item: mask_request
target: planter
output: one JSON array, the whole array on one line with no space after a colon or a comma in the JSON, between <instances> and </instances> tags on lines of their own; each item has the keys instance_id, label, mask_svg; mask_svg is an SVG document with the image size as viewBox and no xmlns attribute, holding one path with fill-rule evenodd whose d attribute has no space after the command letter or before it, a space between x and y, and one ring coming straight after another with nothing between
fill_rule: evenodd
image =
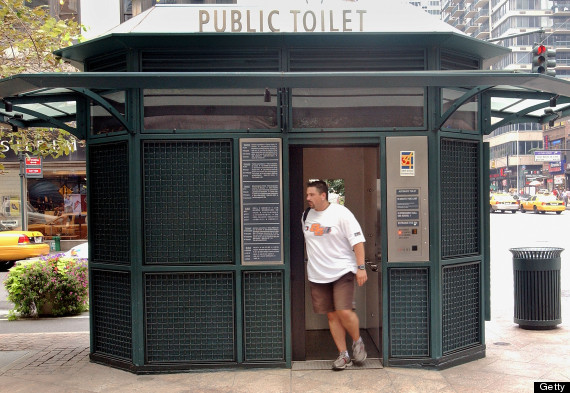
<instances>
[{"instance_id":1,"label":"planter","mask_svg":"<svg viewBox=\"0 0 570 393\"><path fill-rule=\"evenodd\" d=\"M54 295L49 295L45 301L43 303L41 307L38 311L39 316L52 316L53 314L53 309L54 305L55 297Z\"/></svg>"}]
</instances>

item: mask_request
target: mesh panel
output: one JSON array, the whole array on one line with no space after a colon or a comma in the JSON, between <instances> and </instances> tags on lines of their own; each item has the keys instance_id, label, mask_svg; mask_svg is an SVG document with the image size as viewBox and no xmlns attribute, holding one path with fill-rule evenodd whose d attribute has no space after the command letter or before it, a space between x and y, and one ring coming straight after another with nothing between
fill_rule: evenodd
<instances>
[{"instance_id":1,"label":"mesh panel","mask_svg":"<svg viewBox=\"0 0 570 393\"><path fill-rule=\"evenodd\" d=\"M400 50L392 48L389 52L383 49L367 48L318 48L302 49L290 49L290 71L346 71L350 70L367 71L386 71L390 70L397 71L424 70L426 61L425 51L422 49L410 49Z\"/></svg>"},{"instance_id":2,"label":"mesh panel","mask_svg":"<svg viewBox=\"0 0 570 393\"><path fill-rule=\"evenodd\" d=\"M93 262L129 264L129 207L128 145L126 141L117 143L92 145L89 148L89 171L90 213L89 217L90 225L89 229Z\"/></svg>"},{"instance_id":3,"label":"mesh panel","mask_svg":"<svg viewBox=\"0 0 570 393\"><path fill-rule=\"evenodd\" d=\"M226 48L220 49L207 49L202 48L196 51L186 50L181 50L181 48L176 48L176 50L158 52L154 49L152 52L142 51L142 72L218 72L239 71L250 72L254 71L258 72L263 71L278 71L280 58L278 50L274 49L259 50L255 49L244 49L234 50Z\"/></svg>"},{"instance_id":4,"label":"mesh panel","mask_svg":"<svg viewBox=\"0 0 570 393\"><path fill-rule=\"evenodd\" d=\"M260 360L284 360L284 349L283 276L282 272L245 272L244 277L244 309L245 339L245 361Z\"/></svg>"},{"instance_id":5,"label":"mesh panel","mask_svg":"<svg viewBox=\"0 0 570 393\"><path fill-rule=\"evenodd\" d=\"M445 353L473 345L480 342L480 322L479 318L480 310L480 263L474 263L472 264L449 266L443 268L442 296L443 306L443 352Z\"/></svg>"},{"instance_id":6,"label":"mesh panel","mask_svg":"<svg viewBox=\"0 0 570 393\"><path fill-rule=\"evenodd\" d=\"M234 326L234 289L232 273L174 273L170 274L145 274L146 349L148 362L190 362L235 361Z\"/></svg>"},{"instance_id":7,"label":"mesh panel","mask_svg":"<svg viewBox=\"0 0 570 393\"><path fill-rule=\"evenodd\" d=\"M441 139L441 181L442 185L441 204L442 230L442 258L449 258L480 254L479 202L480 198L479 179L479 142L447 139Z\"/></svg>"},{"instance_id":8,"label":"mesh panel","mask_svg":"<svg viewBox=\"0 0 570 393\"><path fill-rule=\"evenodd\" d=\"M227 141L179 141L157 142L153 141L144 143L144 235L145 261L149 264L231 263L233 259L233 212L232 189L232 164L231 143Z\"/></svg>"},{"instance_id":9,"label":"mesh panel","mask_svg":"<svg viewBox=\"0 0 570 393\"><path fill-rule=\"evenodd\" d=\"M403 269L393 268L389 270L390 284L390 349L391 357L429 357L429 300L428 269Z\"/></svg>"},{"instance_id":10,"label":"mesh panel","mask_svg":"<svg viewBox=\"0 0 570 393\"><path fill-rule=\"evenodd\" d=\"M118 52L120 53L106 54L102 56L86 60L86 65L85 70L92 72L127 72L127 57L125 52Z\"/></svg>"},{"instance_id":11,"label":"mesh panel","mask_svg":"<svg viewBox=\"0 0 570 393\"><path fill-rule=\"evenodd\" d=\"M462 56L454 53L443 51L441 53L441 70L476 70L480 69L479 60L474 58Z\"/></svg>"},{"instance_id":12,"label":"mesh panel","mask_svg":"<svg viewBox=\"0 0 570 393\"><path fill-rule=\"evenodd\" d=\"M132 359L132 330L130 273L113 271L91 270L91 286L93 297L90 303L94 327L94 352L101 353L125 359Z\"/></svg>"}]
</instances>

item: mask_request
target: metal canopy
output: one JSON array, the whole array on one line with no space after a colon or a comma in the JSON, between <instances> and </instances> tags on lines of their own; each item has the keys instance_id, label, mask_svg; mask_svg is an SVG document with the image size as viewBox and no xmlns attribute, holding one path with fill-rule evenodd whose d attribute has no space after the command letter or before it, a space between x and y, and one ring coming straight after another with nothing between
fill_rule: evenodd
<instances>
[{"instance_id":1,"label":"metal canopy","mask_svg":"<svg viewBox=\"0 0 570 393\"><path fill-rule=\"evenodd\" d=\"M384 88L397 87L428 87L457 89L463 91L463 95L437 122L439 127L463 104L478 95L490 100L492 118L485 132L489 132L503 125L520 122L531 122L544 123L570 114L570 81L542 75L507 71L416 71L412 72L262 72L256 73L234 72L194 73L150 72L69 73L23 74L0 80L0 121L22 127L48 126L64 129L79 137L85 137L69 123L75 120L78 101L87 98L101 106L124 125L129 124L116 109L97 93L109 90L118 90L144 88L152 89L211 88L350 88L379 86ZM6 102L12 104L12 112L6 111ZM554 107L551 99L557 99ZM552 108L546 114L544 108Z\"/></svg>"}]
</instances>

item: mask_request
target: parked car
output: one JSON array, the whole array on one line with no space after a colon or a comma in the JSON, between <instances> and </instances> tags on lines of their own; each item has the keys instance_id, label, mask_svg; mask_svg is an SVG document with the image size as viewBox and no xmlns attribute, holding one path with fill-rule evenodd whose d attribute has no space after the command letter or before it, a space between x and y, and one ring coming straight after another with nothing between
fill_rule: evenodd
<instances>
[{"instance_id":1,"label":"parked car","mask_svg":"<svg viewBox=\"0 0 570 393\"><path fill-rule=\"evenodd\" d=\"M522 201L525 201L531 198L533 196L529 194L521 194L519 195L518 196L519 203L522 203Z\"/></svg>"},{"instance_id":2,"label":"parked car","mask_svg":"<svg viewBox=\"0 0 570 393\"><path fill-rule=\"evenodd\" d=\"M521 203L520 209L523 214L527 211L532 211L536 213L556 212L556 214L561 214L565 210L565 206L563 201L558 200L555 195L549 194L540 194L533 196L528 200Z\"/></svg>"},{"instance_id":3,"label":"parked car","mask_svg":"<svg viewBox=\"0 0 570 393\"><path fill-rule=\"evenodd\" d=\"M500 212L510 211L515 214L519 208L519 202L513 198L513 196L509 194L493 194L490 199L491 212L502 211Z\"/></svg>"},{"instance_id":4,"label":"parked car","mask_svg":"<svg viewBox=\"0 0 570 393\"><path fill-rule=\"evenodd\" d=\"M7 269L13 266L15 261L32 257L36 257L49 254L49 245L43 242L43 235L41 232L33 231L4 231L0 233L0 269Z\"/></svg>"},{"instance_id":5,"label":"parked car","mask_svg":"<svg viewBox=\"0 0 570 393\"><path fill-rule=\"evenodd\" d=\"M88 259L88 243L86 242L73 247L68 251L64 253L64 256L76 258L81 259Z\"/></svg>"}]
</instances>

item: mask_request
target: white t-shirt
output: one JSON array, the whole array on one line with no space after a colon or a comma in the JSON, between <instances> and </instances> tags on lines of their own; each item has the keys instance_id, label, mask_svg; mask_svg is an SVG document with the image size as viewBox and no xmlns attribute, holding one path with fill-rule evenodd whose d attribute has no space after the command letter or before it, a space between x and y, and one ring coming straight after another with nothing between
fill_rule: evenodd
<instances>
[{"instance_id":1,"label":"white t-shirt","mask_svg":"<svg viewBox=\"0 0 570 393\"><path fill-rule=\"evenodd\" d=\"M303 225L303 229L309 262L307 267L309 281L317 283L326 283L335 281L350 271L356 274L357 268L356 257L352 246L365 241L360 225L354 216L346 207L336 204L331 204L323 211L310 210Z\"/></svg>"}]
</instances>

